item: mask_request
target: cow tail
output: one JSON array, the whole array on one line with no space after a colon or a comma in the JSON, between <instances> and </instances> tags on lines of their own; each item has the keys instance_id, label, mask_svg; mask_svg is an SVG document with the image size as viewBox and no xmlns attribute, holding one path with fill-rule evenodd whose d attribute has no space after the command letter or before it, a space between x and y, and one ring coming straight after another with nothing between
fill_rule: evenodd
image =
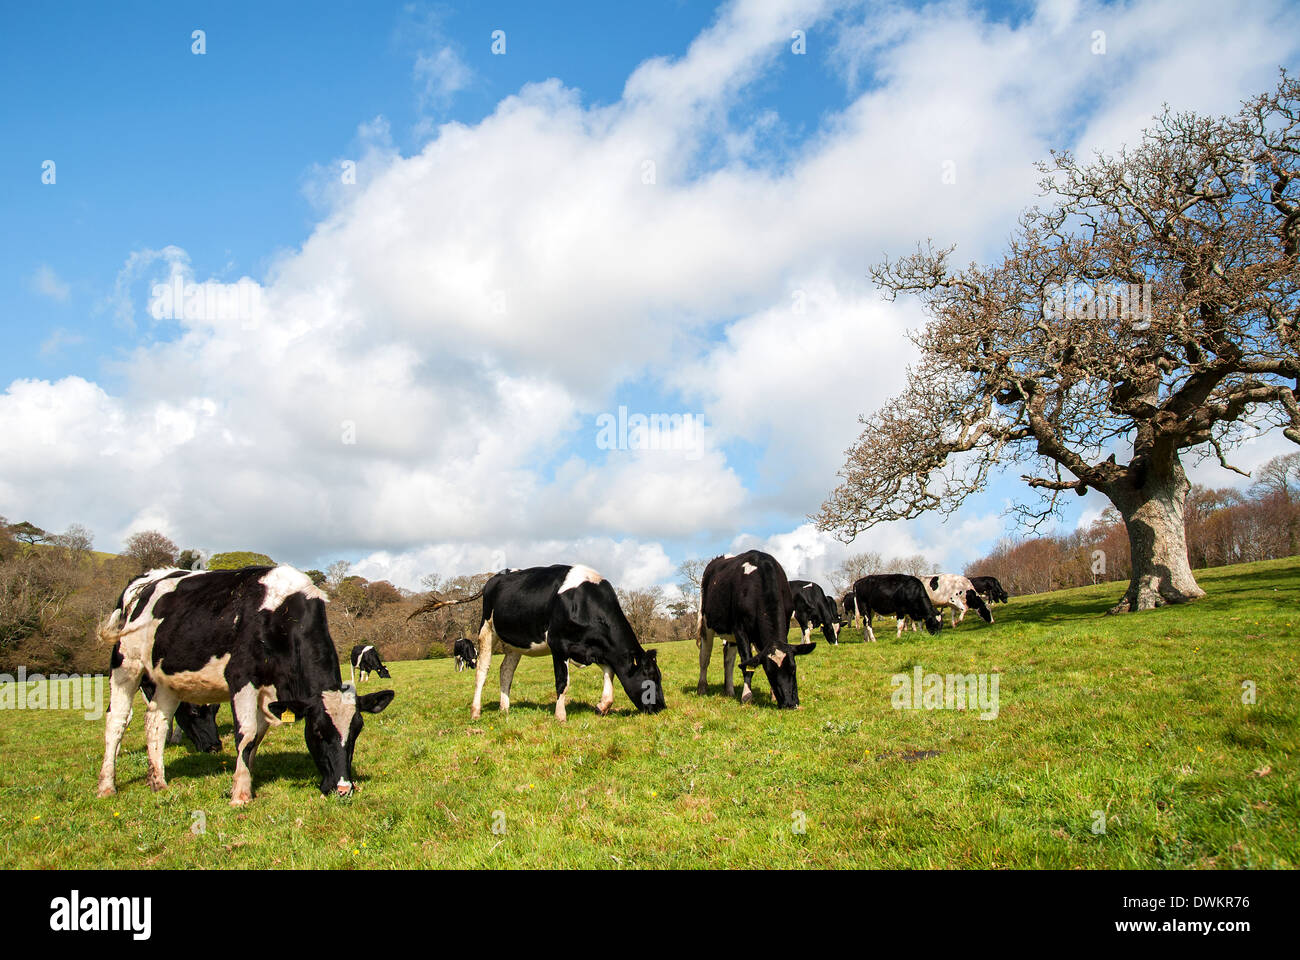
<instances>
[{"instance_id":1,"label":"cow tail","mask_svg":"<svg viewBox=\"0 0 1300 960\"><path fill-rule=\"evenodd\" d=\"M422 615L434 612L442 608L472 602L481 598L485 592L485 588L472 596L456 600L440 600L435 597L423 605L408 616L408 621Z\"/></svg>"}]
</instances>

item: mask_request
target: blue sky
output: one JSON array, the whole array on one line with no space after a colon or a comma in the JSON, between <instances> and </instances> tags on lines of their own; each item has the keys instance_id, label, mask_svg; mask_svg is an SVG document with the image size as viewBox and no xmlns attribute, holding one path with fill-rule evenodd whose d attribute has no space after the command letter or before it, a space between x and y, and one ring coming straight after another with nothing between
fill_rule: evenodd
<instances>
[{"instance_id":1,"label":"blue sky","mask_svg":"<svg viewBox=\"0 0 1300 960\"><path fill-rule=\"evenodd\" d=\"M1032 162L1052 147L1111 149L1132 138L1161 103L1216 113L1272 83L1277 65L1295 65L1294 7L1275 2L1227 12L1210 3L868 4L785 0L763 4L117 4L60 16L13 5L0 13L0 317L0 514L57 529L85 522L107 550L135 530L158 526L186 546L259 549L306 567L346 557L366 573L413 585L422 573L583 559L632 585L671 581L676 562L756 541L776 551L793 575L822 576L850 551L925 552L938 567L960 568L1011 526L1001 513L1021 484L1002 477L946 524L928 519L869 532L848 549L807 528L865 414L902 385L916 305L884 305L864 279L867 265L931 235L974 257L992 257L1033 195ZM661 452L597 449L595 418L622 405L634 412L701 413L711 426L704 449ZM151 289L177 275L186 283L253 281L261 297L256 320L150 318ZM1066 526L1103 506L1091 498L1070 506ZM939 185L944 163L959 171L956 185ZM505 31L505 55L492 53L494 30ZM343 183L342 163L356 162L356 183ZM1223 486L1232 474L1197 475ZM1101 29L1106 54L1089 49Z\"/></svg>"}]
</instances>

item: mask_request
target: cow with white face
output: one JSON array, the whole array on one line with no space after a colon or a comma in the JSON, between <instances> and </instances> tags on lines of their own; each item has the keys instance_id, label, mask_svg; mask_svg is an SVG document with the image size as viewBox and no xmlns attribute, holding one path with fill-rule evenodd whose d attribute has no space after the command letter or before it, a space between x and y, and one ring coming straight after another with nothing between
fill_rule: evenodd
<instances>
[{"instance_id":1,"label":"cow with white face","mask_svg":"<svg viewBox=\"0 0 1300 960\"><path fill-rule=\"evenodd\" d=\"M449 606L483 599L476 662L476 683L470 719L480 718L482 693L492 661L494 642L505 650L500 672L500 711L509 711L509 692L516 667L523 656L551 656L557 696L555 718L566 721L570 663L601 666L605 683L597 709L602 716L608 714L614 703L613 680L616 676L631 701L642 713L657 713L666 707L656 651L643 649L622 611L612 584L588 566L564 564L498 572L474 596L452 601L433 599L412 614L411 618Z\"/></svg>"},{"instance_id":2,"label":"cow with white face","mask_svg":"<svg viewBox=\"0 0 1300 960\"><path fill-rule=\"evenodd\" d=\"M132 580L99 630L101 639L118 645L111 677L111 706L106 721L105 752L97 789L100 797L115 794L115 760L134 695L145 677L155 686L146 721L148 764L147 783L155 790L164 789L163 742L167 726L179 703L212 704L227 700L232 704L236 757L230 804L240 806L252 800L252 763L268 727L301 718L306 745L321 774L320 793L346 795L353 793L352 757L364 714L382 712L395 695L388 690L362 696L341 680L339 659L327 627L324 596L307 576L288 566L210 571L156 570Z\"/></svg>"}]
</instances>

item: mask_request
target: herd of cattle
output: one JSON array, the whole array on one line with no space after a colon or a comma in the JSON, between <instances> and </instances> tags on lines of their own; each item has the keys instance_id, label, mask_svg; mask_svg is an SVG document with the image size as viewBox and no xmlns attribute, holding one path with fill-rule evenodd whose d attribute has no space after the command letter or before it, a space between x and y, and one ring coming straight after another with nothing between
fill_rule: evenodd
<instances>
[{"instance_id":1,"label":"herd of cattle","mask_svg":"<svg viewBox=\"0 0 1300 960\"><path fill-rule=\"evenodd\" d=\"M382 712L395 697L390 689L361 696L356 687L370 675L391 676L373 645L354 646L349 662L352 681L345 684L325 613L327 598L306 575L287 565L216 571L155 570L130 581L98 633L112 647L109 706L98 795L115 794L115 763L137 689L149 701L146 721L147 781L154 790L164 789L163 744L186 732L199 750L220 750L215 718L220 702L232 704L236 759L230 804L240 806L252 800L252 763L269 726L302 721L306 746L320 773L322 795L353 793L352 759L365 714ZM935 634L944 626L940 611L947 608L954 628L970 609L992 624L991 603L1008 601L1006 590L992 577L877 575L862 576L838 602L810 580L789 581L777 559L758 550L711 560L702 574L697 643L700 669L697 693L704 696L715 637L723 635L724 693L733 697L737 656L744 680L740 701L751 702L754 670L761 666L778 707L799 707L796 659L815 650L810 631L818 627L833 646L845 621L865 620L865 639L875 642L874 616L895 615L899 638L907 625ZM637 710L654 714L667 706L656 651L641 647L609 581L581 564L497 572L476 595L456 600L432 599L413 613L411 619L450 606L483 600L477 644L464 637L454 642L455 669L475 669L471 718L477 720L494 650L501 653L499 710L508 711L512 678L522 656L551 656L554 668L557 720L565 720L571 666L599 665L605 680L597 710L606 715L613 706L615 677ZM802 632L801 644L787 641L792 617Z\"/></svg>"}]
</instances>

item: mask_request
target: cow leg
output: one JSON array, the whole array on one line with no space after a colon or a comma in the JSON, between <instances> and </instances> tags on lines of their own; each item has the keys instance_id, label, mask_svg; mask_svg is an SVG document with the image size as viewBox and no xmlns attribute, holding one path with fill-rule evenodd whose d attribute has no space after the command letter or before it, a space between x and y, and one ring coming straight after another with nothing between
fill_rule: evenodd
<instances>
[{"instance_id":1,"label":"cow leg","mask_svg":"<svg viewBox=\"0 0 1300 960\"><path fill-rule=\"evenodd\" d=\"M166 788L163 759L164 747L168 726L179 704L179 698L167 686L159 685L146 713L145 726L148 766L146 781L155 792Z\"/></svg>"},{"instance_id":2,"label":"cow leg","mask_svg":"<svg viewBox=\"0 0 1300 960\"><path fill-rule=\"evenodd\" d=\"M566 709L566 697L569 686L569 666L567 658L557 654L553 654L553 661L556 683L557 699L555 711L555 716L557 720L562 722L567 720Z\"/></svg>"},{"instance_id":3,"label":"cow leg","mask_svg":"<svg viewBox=\"0 0 1300 960\"><path fill-rule=\"evenodd\" d=\"M115 765L122 738L132 715L132 703L143 674L143 665L138 662L124 661L122 665L112 670L110 678L110 703L105 726L105 753L99 777L97 792L98 797L106 797L115 794Z\"/></svg>"},{"instance_id":4,"label":"cow leg","mask_svg":"<svg viewBox=\"0 0 1300 960\"><path fill-rule=\"evenodd\" d=\"M873 613L869 609L865 616L865 621L867 640L870 642L876 642L877 640L873 628Z\"/></svg>"},{"instance_id":5,"label":"cow leg","mask_svg":"<svg viewBox=\"0 0 1300 960\"><path fill-rule=\"evenodd\" d=\"M601 664L604 678L602 694L598 706L598 711L602 716L607 715L611 710L614 698L613 678L614 672L612 667Z\"/></svg>"},{"instance_id":6,"label":"cow leg","mask_svg":"<svg viewBox=\"0 0 1300 960\"><path fill-rule=\"evenodd\" d=\"M897 618L897 628L896 639L901 639L901 635L905 627L905 618L901 616Z\"/></svg>"},{"instance_id":7,"label":"cow leg","mask_svg":"<svg viewBox=\"0 0 1300 960\"><path fill-rule=\"evenodd\" d=\"M752 685L753 669L742 667L743 687L740 699L742 703L748 703L752 701ZM736 643L732 648L733 652L737 650L742 657L742 663L750 660L752 656L752 648L748 640L738 635L735 637ZM732 652L731 661L734 665L736 653ZM727 669L727 674L729 682L731 677L731 670ZM734 693L734 685L727 692Z\"/></svg>"},{"instance_id":8,"label":"cow leg","mask_svg":"<svg viewBox=\"0 0 1300 960\"><path fill-rule=\"evenodd\" d=\"M486 681L491 662L494 637L495 632L490 619L481 626L478 638L478 653L476 669L475 691L471 709L471 720L480 719L482 691Z\"/></svg>"},{"instance_id":9,"label":"cow leg","mask_svg":"<svg viewBox=\"0 0 1300 960\"><path fill-rule=\"evenodd\" d=\"M243 806L253 799L251 765L257 748L266 732L267 721L260 707L260 690L250 683L233 694L231 702L234 725L236 761L231 794L230 806Z\"/></svg>"},{"instance_id":10,"label":"cow leg","mask_svg":"<svg viewBox=\"0 0 1300 960\"><path fill-rule=\"evenodd\" d=\"M738 648L734 638L724 642L723 658L724 666L724 696L735 696L734 677Z\"/></svg>"},{"instance_id":11,"label":"cow leg","mask_svg":"<svg viewBox=\"0 0 1300 960\"><path fill-rule=\"evenodd\" d=\"M510 705L509 695L515 670L522 657L522 652L507 647L504 652L502 664L500 668L500 691L499 708L501 713L508 713Z\"/></svg>"},{"instance_id":12,"label":"cow leg","mask_svg":"<svg viewBox=\"0 0 1300 960\"><path fill-rule=\"evenodd\" d=\"M182 743L183 733L174 715L169 720L166 741L167 745L179 745Z\"/></svg>"},{"instance_id":13,"label":"cow leg","mask_svg":"<svg viewBox=\"0 0 1300 960\"><path fill-rule=\"evenodd\" d=\"M797 618L802 632L802 643L808 643L810 639L811 627L811 618Z\"/></svg>"},{"instance_id":14,"label":"cow leg","mask_svg":"<svg viewBox=\"0 0 1300 960\"><path fill-rule=\"evenodd\" d=\"M715 635L713 631L701 625L698 640L700 673L697 688L697 695L705 695L707 691L707 670L711 657Z\"/></svg>"}]
</instances>

